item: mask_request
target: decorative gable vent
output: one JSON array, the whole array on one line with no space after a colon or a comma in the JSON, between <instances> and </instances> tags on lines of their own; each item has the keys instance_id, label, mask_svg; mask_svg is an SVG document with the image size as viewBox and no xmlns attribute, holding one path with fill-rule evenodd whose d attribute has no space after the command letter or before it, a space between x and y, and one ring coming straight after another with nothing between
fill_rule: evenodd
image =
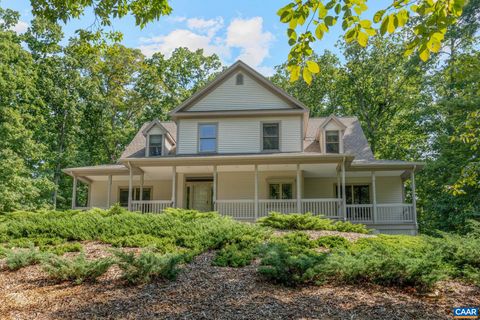
<instances>
[{"instance_id":1,"label":"decorative gable vent","mask_svg":"<svg viewBox=\"0 0 480 320\"><path fill-rule=\"evenodd\" d=\"M244 78L243 74L240 73L236 75L236 85L243 85L244 83Z\"/></svg>"}]
</instances>

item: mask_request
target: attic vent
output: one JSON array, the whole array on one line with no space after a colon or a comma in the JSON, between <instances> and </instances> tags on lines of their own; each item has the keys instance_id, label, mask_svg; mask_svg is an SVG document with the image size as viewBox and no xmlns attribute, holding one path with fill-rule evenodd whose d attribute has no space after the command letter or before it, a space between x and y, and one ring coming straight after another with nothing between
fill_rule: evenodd
<instances>
[{"instance_id":1,"label":"attic vent","mask_svg":"<svg viewBox=\"0 0 480 320\"><path fill-rule=\"evenodd\" d=\"M237 73L236 80L236 85L243 85L244 81L243 76L243 74L239 73L238 75Z\"/></svg>"}]
</instances>

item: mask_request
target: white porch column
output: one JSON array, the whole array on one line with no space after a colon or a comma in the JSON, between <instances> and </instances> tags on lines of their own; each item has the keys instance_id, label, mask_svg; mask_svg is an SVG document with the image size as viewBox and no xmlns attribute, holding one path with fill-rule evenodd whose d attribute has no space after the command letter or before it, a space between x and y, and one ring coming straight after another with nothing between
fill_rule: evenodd
<instances>
[{"instance_id":1,"label":"white porch column","mask_svg":"<svg viewBox=\"0 0 480 320\"><path fill-rule=\"evenodd\" d=\"M172 206L175 207L176 207L176 175L176 166L173 166L172 169Z\"/></svg>"},{"instance_id":2,"label":"white porch column","mask_svg":"<svg viewBox=\"0 0 480 320\"><path fill-rule=\"evenodd\" d=\"M76 200L77 182L77 178L75 175L73 178L72 199L72 201L71 203L72 209L75 209L76 205Z\"/></svg>"},{"instance_id":3,"label":"white porch column","mask_svg":"<svg viewBox=\"0 0 480 320\"><path fill-rule=\"evenodd\" d=\"M340 173L337 169L337 200L338 198L337 206L337 210L338 214L340 213L342 205L341 202L342 197L341 196L341 180Z\"/></svg>"},{"instance_id":4,"label":"white porch column","mask_svg":"<svg viewBox=\"0 0 480 320\"><path fill-rule=\"evenodd\" d=\"M143 195L144 179L144 173L142 173L140 177L140 191L139 200L142 201L143 199ZM151 196L152 198L152 195Z\"/></svg>"},{"instance_id":5,"label":"white porch column","mask_svg":"<svg viewBox=\"0 0 480 320\"><path fill-rule=\"evenodd\" d=\"M215 164L213 167L213 206L214 210L216 210L217 198L217 167Z\"/></svg>"},{"instance_id":6,"label":"white porch column","mask_svg":"<svg viewBox=\"0 0 480 320\"><path fill-rule=\"evenodd\" d=\"M110 208L111 204L111 197L112 181L112 175L109 175L108 178L108 189L107 193L108 191L107 198L107 208Z\"/></svg>"},{"instance_id":7,"label":"white porch column","mask_svg":"<svg viewBox=\"0 0 480 320\"><path fill-rule=\"evenodd\" d=\"M414 221L416 226L418 226L417 219L416 200L416 195L415 176L415 171L416 167L415 165L413 169L411 172L411 180L412 196L413 214Z\"/></svg>"},{"instance_id":8,"label":"white porch column","mask_svg":"<svg viewBox=\"0 0 480 320\"><path fill-rule=\"evenodd\" d=\"M376 189L376 175L375 171L373 171L371 172L372 184L372 190L373 216L373 223L375 224L377 221L377 208Z\"/></svg>"},{"instance_id":9,"label":"white porch column","mask_svg":"<svg viewBox=\"0 0 480 320\"><path fill-rule=\"evenodd\" d=\"M129 170L129 181L128 198L128 210L132 210L132 203L131 205L132 199L132 193L133 175L132 168L130 164L128 164Z\"/></svg>"},{"instance_id":10,"label":"white porch column","mask_svg":"<svg viewBox=\"0 0 480 320\"><path fill-rule=\"evenodd\" d=\"M254 206L255 222L258 218L259 209L258 202L258 165L255 164L254 167Z\"/></svg>"},{"instance_id":11,"label":"white porch column","mask_svg":"<svg viewBox=\"0 0 480 320\"><path fill-rule=\"evenodd\" d=\"M343 209L342 210L343 220L345 220L347 219L346 200L346 188L345 165L345 160L344 158L341 166L342 182L342 205Z\"/></svg>"},{"instance_id":12,"label":"white porch column","mask_svg":"<svg viewBox=\"0 0 480 320\"><path fill-rule=\"evenodd\" d=\"M300 164L297 164L296 173L296 189L297 211L298 213L302 213L301 194L301 175Z\"/></svg>"}]
</instances>

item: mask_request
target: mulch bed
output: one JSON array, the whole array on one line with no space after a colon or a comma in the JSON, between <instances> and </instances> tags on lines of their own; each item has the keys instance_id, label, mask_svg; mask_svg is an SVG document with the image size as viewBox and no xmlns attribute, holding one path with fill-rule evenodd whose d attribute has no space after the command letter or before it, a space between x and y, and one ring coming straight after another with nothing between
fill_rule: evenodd
<instances>
[{"instance_id":1,"label":"mulch bed","mask_svg":"<svg viewBox=\"0 0 480 320\"><path fill-rule=\"evenodd\" d=\"M288 288L266 282L257 274L258 261L250 266L236 269L210 266L214 252L208 252L199 256L191 263L186 265L175 282L159 281L141 286L127 287L119 279L119 270L113 268L96 283L75 286L69 283L55 283L48 279L39 266L31 266L15 272L0 271L0 319L7 319L451 319L451 308L457 306L480 306L480 288L452 282L442 283L436 293L429 296L420 296L408 291L369 285L346 286L338 285L308 286L297 288ZM87 256L98 258L109 254L106 245L95 243L84 243Z\"/></svg>"}]
</instances>

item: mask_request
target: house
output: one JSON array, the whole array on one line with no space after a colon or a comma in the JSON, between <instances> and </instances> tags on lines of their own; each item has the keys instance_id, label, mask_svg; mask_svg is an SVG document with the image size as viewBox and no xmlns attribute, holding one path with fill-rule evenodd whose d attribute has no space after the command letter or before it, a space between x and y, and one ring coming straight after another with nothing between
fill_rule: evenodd
<instances>
[{"instance_id":1,"label":"house","mask_svg":"<svg viewBox=\"0 0 480 320\"><path fill-rule=\"evenodd\" d=\"M205 87L197 92L170 113L172 121L164 122L156 120L144 124L124 151L117 164L63 169L74 179L72 207L76 208L76 188L78 180L89 185L88 207L108 207L117 202L131 210L157 213L168 207L190 208L205 211L214 210L241 220L252 221L273 211L285 213L307 212L332 218L366 224L380 232L395 234L417 234L414 175L423 167L423 163L375 159L357 118L332 116L323 118L309 117L309 110L299 101L284 92L243 62L238 61ZM413 203L406 203L404 182L409 178Z\"/></svg>"}]
</instances>

